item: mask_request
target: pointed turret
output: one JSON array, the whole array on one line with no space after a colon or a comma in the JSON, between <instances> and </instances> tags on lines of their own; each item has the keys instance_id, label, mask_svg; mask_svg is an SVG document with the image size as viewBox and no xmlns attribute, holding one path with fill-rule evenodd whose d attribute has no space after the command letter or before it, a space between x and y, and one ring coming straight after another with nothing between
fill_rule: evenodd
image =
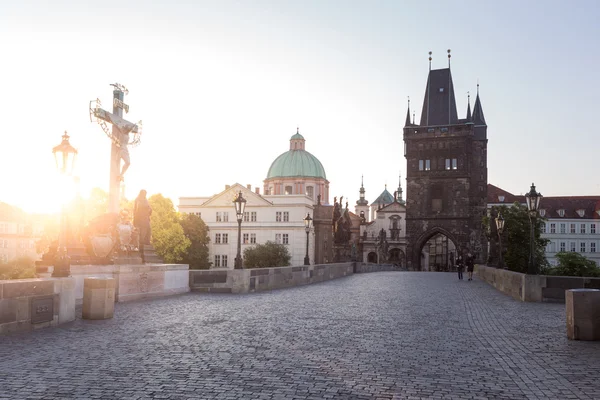
<instances>
[{"instance_id":1,"label":"pointed turret","mask_svg":"<svg viewBox=\"0 0 600 400\"><path fill-rule=\"evenodd\" d=\"M406 116L405 127L411 125L410 112L410 99L409 97L408 102L407 114Z\"/></svg>"},{"instance_id":2,"label":"pointed turret","mask_svg":"<svg viewBox=\"0 0 600 400\"><path fill-rule=\"evenodd\" d=\"M471 108L470 105L470 93L468 93L468 104L466 120L468 122L472 122Z\"/></svg>"},{"instance_id":3,"label":"pointed turret","mask_svg":"<svg viewBox=\"0 0 600 400\"><path fill-rule=\"evenodd\" d=\"M479 94L479 85L478 83L477 90L477 95L473 110L472 121L475 125L482 125L487 126L482 108L480 99Z\"/></svg>"}]
</instances>

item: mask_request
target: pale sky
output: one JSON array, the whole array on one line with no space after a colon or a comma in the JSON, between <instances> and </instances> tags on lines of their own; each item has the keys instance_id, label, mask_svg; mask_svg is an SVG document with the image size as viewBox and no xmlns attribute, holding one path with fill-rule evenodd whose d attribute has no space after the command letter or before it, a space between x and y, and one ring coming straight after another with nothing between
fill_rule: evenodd
<instances>
[{"instance_id":1,"label":"pale sky","mask_svg":"<svg viewBox=\"0 0 600 400\"><path fill-rule=\"evenodd\" d=\"M144 120L142 144L131 151L131 166L126 176L126 192L133 199L141 188L170 197L214 195L235 182L261 187L271 162L289 148L289 139L299 126L308 150L321 160L330 181L330 197L343 196L356 203L362 173L369 202L375 199L387 183L391 193L397 187L399 171L405 177L402 135L408 96L419 121L428 70L427 51L433 51L433 69L447 67L446 49L452 49L452 71L460 119L466 115L467 90L474 94L479 79L482 104L488 125L488 181L516 194L526 192L533 180L543 195L600 195L600 184L595 166L600 145L597 123L600 107L600 48L600 3L595 1L454 1L191 1L23 1L0 2L0 59L2 136L0 200L33 211L57 211L56 174L51 152L66 129L79 153L79 173L84 197L93 186L108 190L110 143L98 125L89 122L88 102L98 97L107 107L112 102L112 82L124 84L131 93L124 100L130 106L129 121Z\"/></svg>"}]
</instances>

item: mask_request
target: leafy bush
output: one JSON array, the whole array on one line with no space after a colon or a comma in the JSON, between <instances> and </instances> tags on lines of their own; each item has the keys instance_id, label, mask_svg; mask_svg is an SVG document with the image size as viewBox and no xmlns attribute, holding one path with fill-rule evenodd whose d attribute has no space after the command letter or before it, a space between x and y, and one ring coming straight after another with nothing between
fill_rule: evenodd
<instances>
[{"instance_id":1,"label":"leafy bush","mask_svg":"<svg viewBox=\"0 0 600 400\"><path fill-rule=\"evenodd\" d=\"M290 265L291 256L286 245L276 243L268 240L265 244L258 244L244 250L244 267L249 268L258 268L281 267Z\"/></svg>"},{"instance_id":2,"label":"leafy bush","mask_svg":"<svg viewBox=\"0 0 600 400\"><path fill-rule=\"evenodd\" d=\"M0 263L0 280L19 279L34 278L36 277L35 268L35 264L34 260L28 257L20 257L9 261L5 263Z\"/></svg>"},{"instance_id":3,"label":"leafy bush","mask_svg":"<svg viewBox=\"0 0 600 400\"><path fill-rule=\"evenodd\" d=\"M545 272L549 275L560 276L570 276L593 277L600 277L600 269L593 260L588 259L579 253L573 252L560 252L555 255L559 262L558 266L549 269Z\"/></svg>"}]
</instances>

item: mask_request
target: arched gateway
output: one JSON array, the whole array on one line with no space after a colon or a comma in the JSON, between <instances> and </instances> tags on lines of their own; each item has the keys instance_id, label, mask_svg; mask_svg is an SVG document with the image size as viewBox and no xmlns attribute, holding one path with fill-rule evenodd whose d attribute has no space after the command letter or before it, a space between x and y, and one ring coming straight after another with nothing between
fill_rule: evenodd
<instances>
[{"instance_id":1,"label":"arched gateway","mask_svg":"<svg viewBox=\"0 0 600 400\"><path fill-rule=\"evenodd\" d=\"M440 242L428 247L427 257L434 257L432 265L446 265L447 261L443 253L449 249L450 242L461 253L471 252L478 263L486 259L487 246L481 221L487 209L487 128L478 92L472 114L469 100L465 119L458 118L452 78L450 68L436 70L430 70L419 125L412 121L409 106L404 131L405 155L407 162L407 200L406 215L407 267L412 270L423 270L425 255L422 250L431 239Z\"/></svg>"}]
</instances>

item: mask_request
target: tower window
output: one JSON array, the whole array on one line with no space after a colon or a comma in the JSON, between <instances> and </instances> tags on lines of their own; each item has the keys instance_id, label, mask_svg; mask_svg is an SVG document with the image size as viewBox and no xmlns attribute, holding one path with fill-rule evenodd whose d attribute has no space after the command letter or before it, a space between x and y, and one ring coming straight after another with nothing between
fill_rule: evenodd
<instances>
[{"instance_id":1,"label":"tower window","mask_svg":"<svg viewBox=\"0 0 600 400\"><path fill-rule=\"evenodd\" d=\"M312 199L313 197L314 199L314 188L311 186L307 186L306 189L306 195Z\"/></svg>"},{"instance_id":2,"label":"tower window","mask_svg":"<svg viewBox=\"0 0 600 400\"><path fill-rule=\"evenodd\" d=\"M419 171L423 171L424 169L424 160L419 160Z\"/></svg>"},{"instance_id":3,"label":"tower window","mask_svg":"<svg viewBox=\"0 0 600 400\"><path fill-rule=\"evenodd\" d=\"M286 195L290 195L292 194L292 190L293 190L292 186L286 186L285 189L285 193Z\"/></svg>"},{"instance_id":4,"label":"tower window","mask_svg":"<svg viewBox=\"0 0 600 400\"><path fill-rule=\"evenodd\" d=\"M452 168L453 170L457 170L457 159L455 158L453 159L452 160Z\"/></svg>"},{"instance_id":5,"label":"tower window","mask_svg":"<svg viewBox=\"0 0 600 400\"><path fill-rule=\"evenodd\" d=\"M440 93L443 93L444 92L444 88L442 87L440 87L439 90Z\"/></svg>"},{"instance_id":6,"label":"tower window","mask_svg":"<svg viewBox=\"0 0 600 400\"><path fill-rule=\"evenodd\" d=\"M425 160L425 169L426 171L430 171L431 169L431 161L429 160Z\"/></svg>"},{"instance_id":7,"label":"tower window","mask_svg":"<svg viewBox=\"0 0 600 400\"><path fill-rule=\"evenodd\" d=\"M449 159L445 159L445 168L446 170L450 170L451 168L451 160Z\"/></svg>"}]
</instances>

